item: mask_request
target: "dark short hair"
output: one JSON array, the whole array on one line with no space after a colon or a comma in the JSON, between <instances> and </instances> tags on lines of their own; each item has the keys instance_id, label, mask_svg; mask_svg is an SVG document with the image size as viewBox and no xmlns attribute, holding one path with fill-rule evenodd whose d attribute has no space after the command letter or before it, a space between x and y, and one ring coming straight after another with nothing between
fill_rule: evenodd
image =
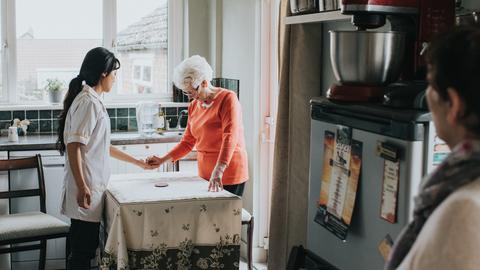
<instances>
[{"instance_id":1,"label":"dark short hair","mask_svg":"<svg viewBox=\"0 0 480 270\"><path fill-rule=\"evenodd\" d=\"M431 79L430 83L443 100L449 100L447 89L452 88L456 90L465 103L465 112L461 120L463 125L471 132L480 135L480 33L480 28L476 27L458 27L447 33L438 37L430 46L427 55L427 63L429 64L431 72Z\"/></svg>"}]
</instances>

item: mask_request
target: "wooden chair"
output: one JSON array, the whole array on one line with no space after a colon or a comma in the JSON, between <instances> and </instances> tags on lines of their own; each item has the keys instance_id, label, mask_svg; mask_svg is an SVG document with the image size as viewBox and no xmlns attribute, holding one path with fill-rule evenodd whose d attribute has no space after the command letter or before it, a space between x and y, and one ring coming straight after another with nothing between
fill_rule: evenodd
<instances>
[{"instance_id":1,"label":"wooden chair","mask_svg":"<svg viewBox=\"0 0 480 270\"><path fill-rule=\"evenodd\" d=\"M0 215L0 246L22 243L35 242L41 241L40 243L18 246L13 246L0 248L0 254L40 249L39 269L45 269L46 255L46 246L47 240L58 238L67 237L70 226L66 223L46 213L46 196L43 169L40 154L33 157L18 159L0 160L0 171L6 171L28 169L36 169L38 176L38 189L15 190L11 190L0 192L0 199L7 199L25 197L39 196L40 204L40 212L13 213L6 215ZM66 252L68 256L69 250L67 240Z\"/></svg>"},{"instance_id":2,"label":"wooden chair","mask_svg":"<svg viewBox=\"0 0 480 270\"><path fill-rule=\"evenodd\" d=\"M253 256L253 238L254 220L253 216L246 210L242 208L242 225L247 225L247 250L248 270L252 270Z\"/></svg>"}]
</instances>

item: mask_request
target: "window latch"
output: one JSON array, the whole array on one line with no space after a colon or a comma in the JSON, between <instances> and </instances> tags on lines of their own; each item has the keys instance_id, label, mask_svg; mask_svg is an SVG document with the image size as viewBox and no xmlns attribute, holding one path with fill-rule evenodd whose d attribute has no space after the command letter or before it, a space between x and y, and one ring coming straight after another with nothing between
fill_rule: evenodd
<instances>
[{"instance_id":1,"label":"window latch","mask_svg":"<svg viewBox=\"0 0 480 270\"><path fill-rule=\"evenodd\" d=\"M8 48L8 43L5 41L4 41L1 46L2 46L3 50L4 49Z\"/></svg>"}]
</instances>

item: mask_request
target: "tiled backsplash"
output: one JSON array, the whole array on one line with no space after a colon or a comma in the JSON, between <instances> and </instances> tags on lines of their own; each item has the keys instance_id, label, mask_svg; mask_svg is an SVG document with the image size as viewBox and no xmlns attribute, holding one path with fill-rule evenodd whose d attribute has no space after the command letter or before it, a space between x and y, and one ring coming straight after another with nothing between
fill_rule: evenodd
<instances>
[{"instance_id":1,"label":"tiled backsplash","mask_svg":"<svg viewBox=\"0 0 480 270\"><path fill-rule=\"evenodd\" d=\"M27 134L53 134L57 132L61 110L16 110L14 111L0 111L0 130L7 129L11 124L13 119L17 118L21 120L27 119L31 122L27 130ZM135 108L108 108L107 111L110 118L112 132L118 132L137 131L136 110ZM170 127L173 128L177 127L178 116L181 110L186 110L188 107L161 107L166 116L166 120L170 119Z\"/></svg>"},{"instance_id":2,"label":"tiled backsplash","mask_svg":"<svg viewBox=\"0 0 480 270\"><path fill-rule=\"evenodd\" d=\"M30 120L30 124L27 130L28 133L33 133L52 134L53 130L57 130L59 121L58 118L62 110L17 110L13 111L0 111L0 129L5 129L9 127L13 119L17 118L21 120L27 119Z\"/></svg>"}]
</instances>

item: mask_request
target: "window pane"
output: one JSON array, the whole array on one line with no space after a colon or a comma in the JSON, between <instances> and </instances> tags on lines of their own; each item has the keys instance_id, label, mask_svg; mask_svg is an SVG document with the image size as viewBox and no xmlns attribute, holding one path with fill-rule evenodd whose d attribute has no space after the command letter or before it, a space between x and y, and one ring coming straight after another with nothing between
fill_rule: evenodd
<instances>
[{"instance_id":1,"label":"window pane","mask_svg":"<svg viewBox=\"0 0 480 270\"><path fill-rule=\"evenodd\" d=\"M141 76L141 66L136 65L135 67L134 65L134 71L133 75L134 73L133 77L135 80L139 80Z\"/></svg>"},{"instance_id":2,"label":"window pane","mask_svg":"<svg viewBox=\"0 0 480 270\"><path fill-rule=\"evenodd\" d=\"M168 89L167 74L167 51L168 24L167 17L168 15L167 0L117 0L117 25L116 54L121 63L121 68L117 74L117 92L122 95L143 94L154 94L158 97L170 97L171 95ZM137 66L141 67L141 71L137 70Z\"/></svg>"},{"instance_id":3,"label":"window pane","mask_svg":"<svg viewBox=\"0 0 480 270\"><path fill-rule=\"evenodd\" d=\"M94 0L44 0L40 1L22 0L16 0L17 64L17 91L20 102L48 100L48 93L44 89L47 79L60 79L67 87L70 80L77 75L86 52L95 47L102 46L102 1Z\"/></svg>"},{"instance_id":4,"label":"window pane","mask_svg":"<svg viewBox=\"0 0 480 270\"><path fill-rule=\"evenodd\" d=\"M143 70L143 81L147 82L151 82L151 67L149 66L145 66Z\"/></svg>"}]
</instances>

